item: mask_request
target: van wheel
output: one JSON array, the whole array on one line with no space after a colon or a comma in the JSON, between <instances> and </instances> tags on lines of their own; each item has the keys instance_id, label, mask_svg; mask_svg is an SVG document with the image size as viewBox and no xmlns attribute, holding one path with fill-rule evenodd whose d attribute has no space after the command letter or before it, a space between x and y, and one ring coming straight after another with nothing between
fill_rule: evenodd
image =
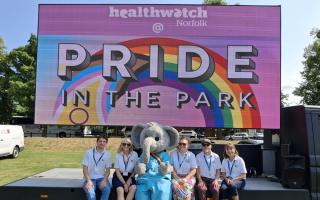
<instances>
[{"instance_id":1,"label":"van wheel","mask_svg":"<svg viewBox=\"0 0 320 200\"><path fill-rule=\"evenodd\" d=\"M13 150L11 157L13 158L17 158L19 156L19 152L20 152L18 147L16 146Z\"/></svg>"}]
</instances>

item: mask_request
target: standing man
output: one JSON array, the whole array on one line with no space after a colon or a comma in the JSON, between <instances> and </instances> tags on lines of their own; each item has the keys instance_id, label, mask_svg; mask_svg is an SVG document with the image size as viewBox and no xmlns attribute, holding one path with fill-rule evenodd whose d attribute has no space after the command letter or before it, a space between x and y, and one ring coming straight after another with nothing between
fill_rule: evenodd
<instances>
[{"instance_id":1,"label":"standing man","mask_svg":"<svg viewBox=\"0 0 320 200\"><path fill-rule=\"evenodd\" d=\"M199 199L200 200L206 200L206 195L208 190L211 192L212 196L211 195L212 200L218 200L219 198L219 191L220 187L219 186L218 179L220 178L221 162L219 157L216 153L212 152L212 145L210 140L208 139L203 139L202 142L202 147L203 151L198 154L197 154L196 158L198 166L197 171L197 178L198 182L196 187L198 191Z\"/></svg>"},{"instance_id":2,"label":"standing man","mask_svg":"<svg viewBox=\"0 0 320 200\"><path fill-rule=\"evenodd\" d=\"M107 200L109 196L111 188L111 184L109 183L108 179L110 172L112 157L108 150L105 149L106 143L107 145L108 140L105 136L99 135L96 142L96 147L90 148L92 149L87 150L84 156L82 164L83 164L83 171L84 179L83 188L86 193L87 200L96 200L96 196L95 191L98 187L101 191L101 200Z\"/></svg>"}]
</instances>

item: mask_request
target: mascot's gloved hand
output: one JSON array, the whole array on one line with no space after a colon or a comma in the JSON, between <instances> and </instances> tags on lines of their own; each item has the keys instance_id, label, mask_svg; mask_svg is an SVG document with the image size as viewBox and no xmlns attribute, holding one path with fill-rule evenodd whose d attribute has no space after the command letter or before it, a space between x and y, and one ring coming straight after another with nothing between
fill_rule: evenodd
<instances>
[{"instance_id":1,"label":"mascot's gloved hand","mask_svg":"<svg viewBox=\"0 0 320 200\"><path fill-rule=\"evenodd\" d=\"M171 164L167 162L165 163L162 162L159 167L159 170L162 175L165 175L172 172L173 170L173 168Z\"/></svg>"},{"instance_id":2,"label":"mascot's gloved hand","mask_svg":"<svg viewBox=\"0 0 320 200\"><path fill-rule=\"evenodd\" d=\"M146 173L146 164L142 163L138 163L135 167L135 174L140 175L142 175Z\"/></svg>"}]
</instances>

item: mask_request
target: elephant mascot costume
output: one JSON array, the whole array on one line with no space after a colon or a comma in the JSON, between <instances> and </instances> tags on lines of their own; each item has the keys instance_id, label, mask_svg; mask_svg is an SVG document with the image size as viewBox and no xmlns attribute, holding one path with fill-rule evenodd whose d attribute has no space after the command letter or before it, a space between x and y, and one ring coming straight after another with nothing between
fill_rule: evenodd
<instances>
[{"instance_id":1,"label":"elephant mascot costume","mask_svg":"<svg viewBox=\"0 0 320 200\"><path fill-rule=\"evenodd\" d=\"M142 148L142 152L140 159L135 168L135 171L138 176L137 179L137 189L135 199L140 200L172 200L171 185L171 172L174 170L170 163L170 157L166 150L170 150L174 149L177 145L179 139L179 135L177 130L172 127L166 126L162 126L156 123L152 122L145 124L140 124L133 127L131 137L133 144L136 148Z\"/></svg>"}]
</instances>

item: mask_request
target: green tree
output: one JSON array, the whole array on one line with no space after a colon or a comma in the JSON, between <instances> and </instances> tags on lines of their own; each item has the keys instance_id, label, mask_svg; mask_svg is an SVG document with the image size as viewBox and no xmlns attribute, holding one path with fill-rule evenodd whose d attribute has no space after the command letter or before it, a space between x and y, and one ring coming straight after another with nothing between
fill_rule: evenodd
<instances>
[{"instance_id":1,"label":"green tree","mask_svg":"<svg viewBox=\"0 0 320 200\"><path fill-rule=\"evenodd\" d=\"M227 4L225 0L204 0L204 2L202 3L209 5L226 5Z\"/></svg>"},{"instance_id":2,"label":"green tree","mask_svg":"<svg viewBox=\"0 0 320 200\"><path fill-rule=\"evenodd\" d=\"M5 53L5 46L2 38L0 36L0 57L2 57Z\"/></svg>"},{"instance_id":3,"label":"green tree","mask_svg":"<svg viewBox=\"0 0 320 200\"><path fill-rule=\"evenodd\" d=\"M284 107L288 105L288 103L287 103L289 95L288 94L284 94L281 90L281 107Z\"/></svg>"},{"instance_id":4,"label":"green tree","mask_svg":"<svg viewBox=\"0 0 320 200\"><path fill-rule=\"evenodd\" d=\"M4 43L1 37L0 40L0 123L8 123L12 112L12 108L13 106L12 101L9 95L9 85L10 77L12 73L12 71L8 65L7 60L7 55Z\"/></svg>"},{"instance_id":5,"label":"green tree","mask_svg":"<svg viewBox=\"0 0 320 200\"><path fill-rule=\"evenodd\" d=\"M227 4L225 0L204 0L203 4L204 2L204 4L213 5L226 5Z\"/></svg>"},{"instance_id":6,"label":"green tree","mask_svg":"<svg viewBox=\"0 0 320 200\"><path fill-rule=\"evenodd\" d=\"M304 66L303 70L301 74L303 81L298 85L300 86L296 87L293 93L295 95L302 97L302 102L303 104L312 105L320 105L320 30L318 29L314 29L311 31L311 35L315 38L314 39L313 43L306 47L304 53L304 55L305 61L303 62Z\"/></svg>"},{"instance_id":7,"label":"green tree","mask_svg":"<svg viewBox=\"0 0 320 200\"><path fill-rule=\"evenodd\" d=\"M34 116L35 91L35 78L36 60L36 56L37 40L36 36L32 34L26 45L12 50L7 56L7 62L9 66L12 71L12 75L10 76L9 89L9 95L12 99L13 105L13 115L20 115L32 117Z\"/></svg>"}]
</instances>

